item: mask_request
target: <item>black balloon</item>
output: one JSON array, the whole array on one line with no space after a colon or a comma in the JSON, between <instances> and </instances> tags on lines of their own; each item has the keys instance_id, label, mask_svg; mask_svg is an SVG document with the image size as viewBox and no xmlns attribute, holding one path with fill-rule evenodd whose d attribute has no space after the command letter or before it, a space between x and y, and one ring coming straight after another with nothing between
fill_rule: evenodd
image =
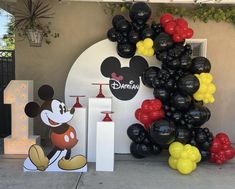
<instances>
[{"instance_id":1,"label":"black balloon","mask_svg":"<svg viewBox=\"0 0 235 189\"><path fill-rule=\"evenodd\" d=\"M160 33L156 38L154 42L154 45L155 51L164 51L172 47L173 45L173 41L170 35L169 35L165 33Z\"/></svg>"},{"instance_id":2,"label":"black balloon","mask_svg":"<svg viewBox=\"0 0 235 189\"><path fill-rule=\"evenodd\" d=\"M151 147L151 152L153 155L157 155L161 153L162 149L160 146L161 145L153 144Z\"/></svg>"},{"instance_id":3,"label":"black balloon","mask_svg":"<svg viewBox=\"0 0 235 189\"><path fill-rule=\"evenodd\" d=\"M151 138L155 143L161 145L159 146L164 146L168 145L174 141L175 139L175 127L173 123L166 120L161 120L154 122L150 127L150 134Z\"/></svg>"},{"instance_id":4,"label":"black balloon","mask_svg":"<svg viewBox=\"0 0 235 189\"><path fill-rule=\"evenodd\" d=\"M108 30L107 35L108 39L113 42L116 42L117 40L117 33L115 29L113 28L112 28Z\"/></svg>"},{"instance_id":5,"label":"black balloon","mask_svg":"<svg viewBox=\"0 0 235 189\"><path fill-rule=\"evenodd\" d=\"M154 31L150 28L146 28L142 31L141 38L143 39L150 38L154 40L155 36L155 35Z\"/></svg>"},{"instance_id":6,"label":"black balloon","mask_svg":"<svg viewBox=\"0 0 235 189\"><path fill-rule=\"evenodd\" d=\"M130 151L132 155L136 158L143 158L151 154L151 148L148 146L144 144L139 144L132 142L130 146Z\"/></svg>"},{"instance_id":7,"label":"black balloon","mask_svg":"<svg viewBox=\"0 0 235 189\"><path fill-rule=\"evenodd\" d=\"M192 60L190 56L186 55L185 55L181 57L180 60L180 68L184 70L188 70L190 67L192 63Z\"/></svg>"},{"instance_id":8,"label":"black balloon","mask_svg":"<svg viewBox=\"0 0 235 189\"><path fill-rule=\"evenodd\" d=\"M117 51L119 55L120 56L124 58L130 58L134 56L136 49L135 45L127 43L123 43L125 44L118 44L117 47Z\"/></svg>"},{"instance_id":9,"label":"black balloon","mask_svg":"<svg viewBox=\"0 0 235 189\"><path fill-rule=\"evenodd\" d=\"M138 32L132 31L129 33L129 42L135 44L139 41L140 41L140 38Z\"/></svg>"},{"instance_id":10,"label":"black balloon","mask_svg":"<svg viewBox=\"0 0 235 189\"><path fill-rule=\"evenodd\" d=\"M173 69L178 69L181 65L181 63L179 59L174 59L171 61L167 61L166 65L167 65L168 68Z\"/></svg>"},{"instance_id":11,"label":"black balloon","mask_svg":"<svg viewBox=\"0 0 235 189\"><path fill-rule=\"evenodd\" d=\"M153 66L148 68L143 72L142 77L142 81L145 86L150 87L152 88L153 86L153 82L156 77L158 74L160 69L157 67L153 67Z\"/></svg>"},{"instance_id":12,"label":"black balloon","mask_svg":"<svg viewBox=\"0 0 235 189\"><path fill-rule=\"evenodd\" d=\"M161 101L165 102L169 99L170 95L168 90L166 88L162 87L158 88L154 88L154 90L153 94L156 99L160 99Z\"/></svg>"},{"instance_id":13,"label":"black balloon","mask_svg":"<svg viewBox=\"0 0 235 189\"><path fill-rule=\"evenodd\" d=\"M129 12L129 16L133 22L135 22L139 24L143 24L147 22L146 21L150 18L151 14L151 10L149 6L146 3L142 2L136 2L138 3L134 3L131 7Z\"/></svg>"},{"instance_id":14,"label":"black balloon","mask_svg":"<svg viewBox=\"0 0 235 189\"><path fill-rule=\"evenodd\" d=\"M200 85L199 81L197 77L191 74L184 76L179 79L177 84L178 86L179 91L183 94L188 95L192 95L198 90Z\"/></svg>"},{"instance_id":15,"label":"black balloon","mask_svg":"<svg viewBox=\"0 0 235 189\"><path fill-rule=\"evenodd\" d=\"M191 97L187 95L183 95L179 93L175 93L171 98L171 102L173 106L177 109L182 111L188 109L191 104L192 99Z\"/></svg>"},{"instance_id":16,"label":"black balloon","mask_svg":"<svg viewBox=\"0 0 235 189\"><path fill-rule=\"evenodd\" d=\"M136 123L128 127L127 132L128 137L134 142L137 143L142 143L143 141L146 137L146 132L145 128L140 124Z\"/></svg>"},{"instance_id":17,"label":"black balloon","mask_svg":"<svg viewBox=\"0 0 235 189\"><path fill-rule=\"evenodd\" d=\"M203 57L197 57L192 60L192 64L190 70L193 74L199 74L204 72L205 73L209 73L211 69L211 65L209 60L207 58Z\"/></svg>"},{"instance_id":18,"label":"black balloon","mask_svg":"<svg viewBox=\"0 0 235 189\"><path fill-rule=\"evenodd\" d=\"M190 141L191 135L191 134L190 130L189 130L185 128L177 128L176 133L176 138L175 140L184 144L186 144Z\"/></svg>"},{"instance_id":19,"label":"black balloon","mask_svg":"<svg viewBox=\"0 0 235 189\"><path fill-rule=\"evenodd\" d=\"M161 31L162 33L164 29L163 28L160 23L152 22L151 27L155 33L157 35L161 33Z\"/></svg>"},{"instance_id":20,"label":"black balloon","mask_svg":"<svg viewBox=\"0 0 235 189\"><path fill-rule=\"evenodd\" d=\"M206 161L210 160L211 156L211 153L208 151L203 150L199 150L201 155L201 161Z\"/></svg>"},{"instance_id":21,"label":"black balloon","mask_svg":"<svg viewBox=\"0 0 235 189\"><path fill-rule=\"evenodd\" d=\"M186 122L194 126L195 127L199 127L201 126L210 119L211 113L210 115L210 111L207 107L203 106L201 106L197 105L189 109L187 113L185 114Z\"/></svg>"},{"instance_id":22,"label":"black balloon","mask_svg":"<svg viewBox=\"0 0 235 189\"><path fill-rule=\"evenodd\" d=\"M115 15L112 20L112 23L113 27L117 28L117 25L119 21L124 20L126 19L121 15Z\"/></svg>"},{"instance_id":23,"label":"black balloon","mask_svg":"<svg viewBox=\"0 0 235 189\"><path fill-rule=\"evenodd\" d=\"M122 19L123 20L119 20L116 25L116 29L121 32L129 32L131 27L130 23L126 20Z\"/></svg>"}]
</instances>

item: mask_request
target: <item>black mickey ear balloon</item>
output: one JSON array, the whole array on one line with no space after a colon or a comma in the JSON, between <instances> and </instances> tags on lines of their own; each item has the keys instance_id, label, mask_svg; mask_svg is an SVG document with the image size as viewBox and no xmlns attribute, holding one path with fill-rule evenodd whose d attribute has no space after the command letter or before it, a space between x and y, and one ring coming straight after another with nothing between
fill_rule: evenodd
<instances>
[{"instance_id":1,"label":"black mickey ear balloon","mask_svg":"<svg viewBox=\"0 0 235 189\"><path fill-rule=\"evenodd\" d=\"M136 143L140 143L145 139L146 135L146 131L144 127L140 124L136 123L137 124L132 124L132 125L128 127L127 132L128 137L133 141Z\"/></svg>"},{"instance_id":2,"label":"black mickey ear balloon","mask_svg":"<svg viewBox=\"0 0 235 189\"><path fill-rule=\"evenodd\" d=\"M130 58L134 56L135 55L136 47L134 44L125 43L123 44L118 44L117 47L117 51L119 55L120 56L124 58Z\"/></svg>"},{"instance_id":3,"label":"black mickey ear balloon","mask_svg":"<svg viewBox=\"0 0 235 189\"><path fill-rule=\"evenodd\" d=\"M177 85L178 83L178 88L181 93L187 95L192 95L198 90L200 85L199 81L197 77L191 74L184 76L179 79Z\"/></svg>"},{"instance_id":4,"label":"black mickey ear balloon","mask_svg":"<svg viewBox=\"0 0 235 189\"><path fill-rule=\"evenodd\" d=\"M208 73L209 73L211 69L211 65L209 60L207 58L203 57L196 57L192 60L192 64L190 70L193 74Z\"/></svg>"},{"instance_id":5,"label":"black mickey ear balloon","mask_svg":"<svg viewBox=\"0 0 235 189\"><path fill-rule=\"evenodd\" d=\"M149 19L151 15L151 10L150 8L146 3L142 2L136 2L138 3L134 3L131 7L129 12L129 16L132 21L137 23L141 25L147 22L148 18Z\"/></svg>"}]
</instances>

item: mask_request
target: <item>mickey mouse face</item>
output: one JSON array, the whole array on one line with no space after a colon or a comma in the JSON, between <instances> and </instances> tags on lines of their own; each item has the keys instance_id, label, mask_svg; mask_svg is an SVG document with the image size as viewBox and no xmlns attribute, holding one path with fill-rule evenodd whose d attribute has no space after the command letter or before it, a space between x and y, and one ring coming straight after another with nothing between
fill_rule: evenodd
<instances>
[{"instance_id":1,"label":"mickey mouse face","mask_svg":"<svg viewBox=\"0 0 235 189\"><path fill-rule=\"evenodd\" d=\"M73 107L69 112L66 107L64 103L56 99L52 99L54 94L54 92L53 88L47 85L45 85L39 88L38 94L41 99L46 101L41 105L41 107L35 102L30 102L26 105L25 110L26 115L30 117L35 117L40 114L41 120L47 125L51 127L57 127L63 124L64 123L66 123L72 119L75 110Z\"/></svg>"},{"instance_id":2,"label":"mickey mouse face","mask_svg":"<svg viewBox=\"0 0 235 189\"><path fill-rule=\"evenodd\" d=\"M138 56L133 56L135 57L131 58L130 63L129 62L130 67L122 67L121 69L121 64L119 60L115 57L109 57L105 59L102 63L101 67L101 71L102 75L108 78L110 78L109 83L109 87L113 95L117 98L121 100L129 100L133 98L137 93L139 89L140 81L139 77L141 76L144 71L148 68L148 64L146 60L142 57Z\"/></svg>"}]
</instances>

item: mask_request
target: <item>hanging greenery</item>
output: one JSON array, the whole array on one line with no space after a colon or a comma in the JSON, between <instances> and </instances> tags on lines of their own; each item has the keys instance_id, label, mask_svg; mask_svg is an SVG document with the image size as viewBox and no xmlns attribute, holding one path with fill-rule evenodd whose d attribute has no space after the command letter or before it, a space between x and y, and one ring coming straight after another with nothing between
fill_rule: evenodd
<instances>
[{"instance_id":1,"label":"hanging greenery","mask_svg":"<svg viewBox=\"0 0 235 189\"><path fill-rule=\"evenodd\" d=\"M181 7L171 6L161 5L159 15L160 15L167 12L173 14L173 15L177 15L181 17L187 17L194 20L194 21L198 20L206 23L209 21L213 21L220 22L224 21L225 22L235 24L235 6L227 6L221 7L221 6L198 4L200 5L195 5L191 8L187 8Z\"/></svg>"},{"instance_id":2,"label":"hanging greenery","mask_svg":"<svg viewBox=\"0 0 235 189\"><path fill-rule=\"evenodd\" d=\"M235 6L210 5L200 4L192 4L192 6L186 8L178 5L159 4L157 8L157 16L159 16L162 14L167 12L181 17L186 17L194 20L195 21L199 20L200 21L207 23L208 21L225 22L235 24ZM122 3L101 3L105 13L108 14L114 15L114 13L118 13L128 11L131 5L131 3L124 2Z\"/></svg>"}]
</instances>

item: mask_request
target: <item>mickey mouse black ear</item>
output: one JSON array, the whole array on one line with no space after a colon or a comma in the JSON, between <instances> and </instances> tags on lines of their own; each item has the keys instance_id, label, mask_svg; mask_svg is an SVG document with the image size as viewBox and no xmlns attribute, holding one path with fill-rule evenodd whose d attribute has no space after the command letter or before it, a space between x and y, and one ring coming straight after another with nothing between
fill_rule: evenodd
<instances>
[{"instance_id":1,"label":"mickey mouse black ear","mask_svg":"<svg viewBox=\"0 0 235 189\"><path fill-rule=\"evenodd\" d=\"M48 85L44 85L40 87L38 91L38 96L43 100L48 101L46 100L50 100L52 99L54 95L54 91L52 87Z\"/></svg>"},{"instance_id":2,"label":"mickey mouse black ear","mask_svg":"<svg viewBox=\"0 0 235 189\"><path fill-rule=\"evenodd\" d=\"M25 110L25 113L27 116L32 118L37 116L40 112L40 106L35 102L29 102L25 107L24 112Z\"/></svg>"},{"instance_id":3,"label":"mickey mouse black ear","mask_svg":"<svg viewBox=\"0 0 235 189\"><path fill-rule=\"evenodd\" d=\"M141 76L142 74L149 66L147 62L143 57L139 56L136 56L132 57L129 64L130 64L130 68L133 72L134 73L138 76Z\"/></svg>"},{"instance_id":4,"label":"mickey mouse black ear","mask_svg":"<svg viewBox=\"0 0 235 189\"><path fill-rule=\"evenodd\" d=\"M114 72L116 72L120 70L121 66L120 61L115 57L110 57L106 58L102 63L101 66L100 70L101 68L101 72L104 77L106 77L111 78L111 74Z\"/></svg>"}]
</instances>

